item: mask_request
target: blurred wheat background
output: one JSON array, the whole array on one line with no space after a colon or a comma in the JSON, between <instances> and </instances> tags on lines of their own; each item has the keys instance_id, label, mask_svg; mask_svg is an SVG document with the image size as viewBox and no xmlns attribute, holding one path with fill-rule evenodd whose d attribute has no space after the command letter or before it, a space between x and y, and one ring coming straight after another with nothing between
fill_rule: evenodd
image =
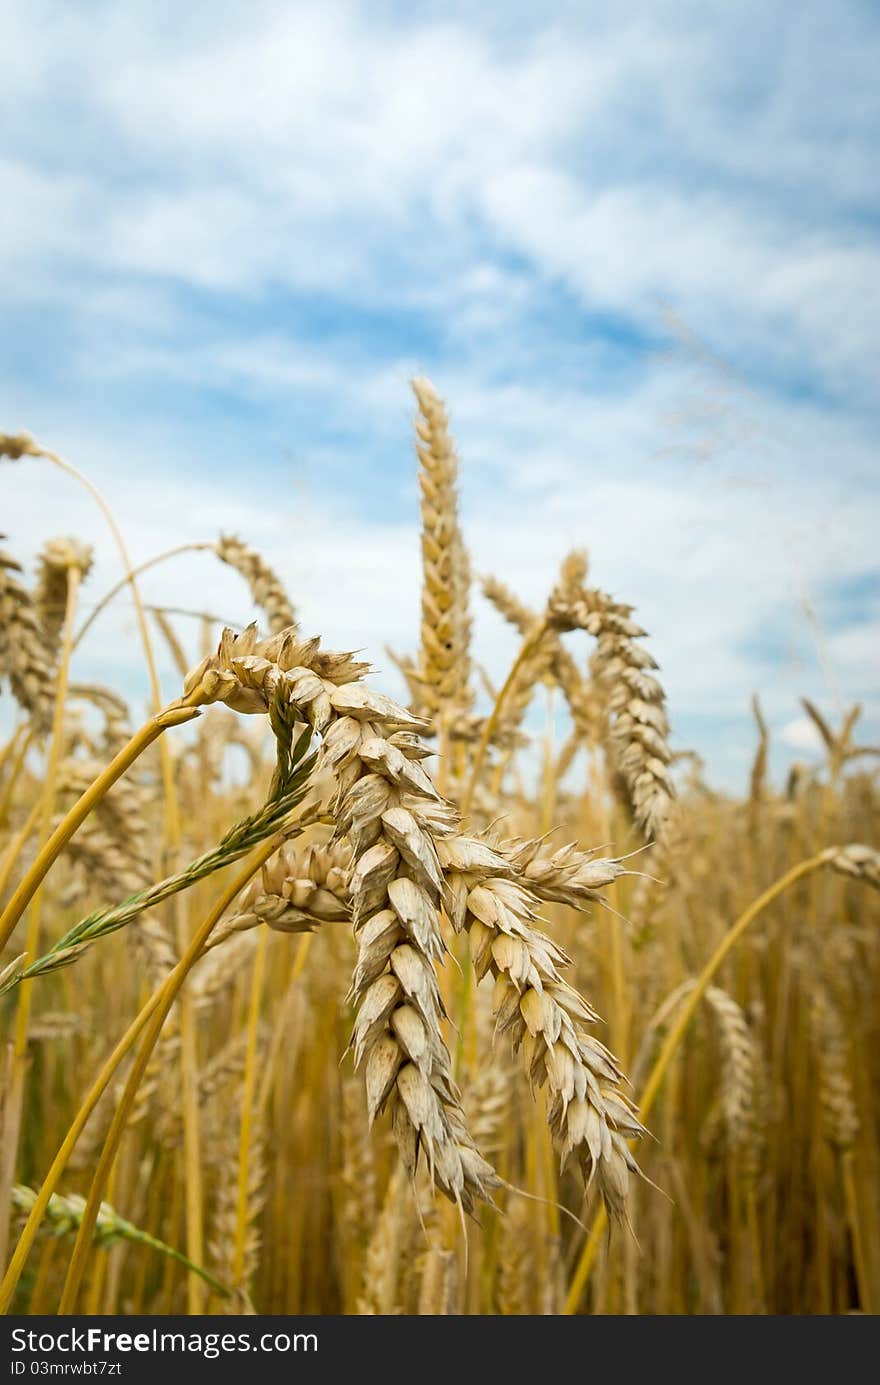
<instances>
[{"instance_id":1,"label":"blurred wheat background","mask_svg":"<svg viewBox=\"0 0 880 1385\"><path fill-rule=\"evenodd\" d=\"M221 633L209 615L185 622L140 602L133 574L91 607L90 623L124 590L137 599L147 664L158 640L172 652L184 693L134 735L126 701L75 664L91 550L77 539L47 541L31 584L8 552L2 556L2 672L18 712L2 753L4 1099L2 1217L14 1253L2 1288L7 1311L118 1313L832 1313L877 1311L880 1290L878 1048L877 748L860 742L857 705L834 727L808 699L803 706L826 747L823 764L775 784L768 773L768 733L757 697L750 793L742 800L712 788L695 753L671 748L663 689L632 609L593 585L585 552L567 555L543 612L529 609L500 578L474 580L459 521L458 462L444 406L429 380L414 380L423 555L421 646L395 658L411 690L410 711L364 686L368 664L318 649L275 573L240 537L204 543L245 581L263 632ZM485 670L471 638L473 602L487 599L516 629L521 646L510 670ZM9 466L70 465L25 434L1 440ZM577 629L592 637L586 659L569 648ZM523 730L533 702L544 720L537 737ZM169 997L154 1029L149 1007Z\"/></svg>"}]
</instances>

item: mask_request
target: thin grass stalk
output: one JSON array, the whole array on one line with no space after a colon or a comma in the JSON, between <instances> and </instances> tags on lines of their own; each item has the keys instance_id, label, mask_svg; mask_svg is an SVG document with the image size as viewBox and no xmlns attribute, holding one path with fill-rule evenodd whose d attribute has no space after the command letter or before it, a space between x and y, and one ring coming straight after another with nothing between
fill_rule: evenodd
<instances>
[{"instance_id":1,"label":"thin grass stalk","mask_svg":"<svg viewBox=\"0 0 880 1385\"><path fill-rule=\"evenodd\" d=\"M183 544L163 552L134 567L130 567L127 562L128 569L125 575L109 589L96 604L77 632L74 642L74 649L78 646L100 615L120 592L127 586L133 586L133 580L160 563L187 552L213 551L215 547L212 543L202 542Z\"/></svg>"}]
</instances>

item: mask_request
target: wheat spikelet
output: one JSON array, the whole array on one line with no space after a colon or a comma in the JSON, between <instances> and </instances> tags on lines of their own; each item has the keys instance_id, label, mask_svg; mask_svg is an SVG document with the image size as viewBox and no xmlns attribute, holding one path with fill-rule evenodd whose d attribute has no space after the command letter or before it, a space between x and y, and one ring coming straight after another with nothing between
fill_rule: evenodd
<instances>
[{"instance_id":1,"label":"wheat spikelet","mask_svg":"<svg viewBox=\"0 0 880 1385\"><path fill-rule=\"evenodd\" d=\"M152 875L151 853L148 848L149 832L145 814L146 798L144 787L132 778L126 777L117 781L98 806L95 816L83 827L81 835L89 837L89 844L83 848L76 838L70 845L70 855L75 858L80 849L91 858L103 880L112 881L114 871L119 870L126 883L136 880L129 893L148 885ZM58 766L57 791L59 798L79 798L102 770L100 762L88 759L68 757Z\"/></svg>"},{"instance_id":2,"label":"wheat spikelet","mask_svg":"<svg viewBox=\"0 0 880 1385\"><path fill-rule=\"evenodd\" d=\"M518 744L518 736L530 704L539 685L549 683L552 664L552 650L546 641L540 641L521 663L506 696L493 739L493 743L498 746L514 746Z\"/></svg>"},{"instance_id":3,"label":"wheat spikelet","mask_svg":"<svg viewBox=\"0 0 880 1385\"><path fill-rule=\"evenodd\" d=\"M496 848L513 866L521 883L525 884L534 896L542 901L566 904L574 908L582 909L593 903L604 904L604 899L600 892L622 875L629 874L620 859L598 857L594 851L583 851L572 842L550 853L542 839L529 840L514 840L496 844Z\"/></svg>"},{"instance_id":4,"label":"wheat spikelet","mask_svg":"<svg viewBox=\"0 0 880 1385\"><path fill-rule=\"evenodd\" d=\"M265 613L270 633L274 634L292 627L296 627L298 623L294 609L279 577L260 555L235 535L221 535L216 545L216 551L219 558L237 571L242 576L249 588L255 605Z\"/></svg>"},{"instance_id":5,"label":"wheat spikelet","mask_svg":"<svg viewBox=\"0 0 880 1385\"><path fill-rule=\"evenodd\" d=\"M480 1064L466 1087L464 1100L469 1126L476 1144L488 1156L496 1154L500 1148L513 1097L513 1068L509 1061L505 1062L501 1054L492 1054L492 1061ZM488 993L483 991L478 994L480 998Z\"/></svg>"},{"instance_id":6,"label":"wheat spikelet","mask_svg":"<svg viewBox=\"0 0 880 1385\"><path fill-rule=\"evenodd\" d=\"M843 1023L839 1012L826 991L821 987L814 993L810 1019L812 1036L819 1068L819 1093L823 1134L830 1145L841 1153L848 1151L858 1138L861 1124L849 1071L849 1054Z\"/></svg>"},{"instance_id":7,"label":"wheat spikelet","mask_svg":"<svg viewBox=\"0 0 880 1385\"><path fill-rule=\"evenodd\" d=\"M40 553L37 563L37 577L33 600L48 656L53 663L57 657L65 614L69 571L77 568L83 580L89 574L93 560L92 548L72 537L59 537L47 541Z\"/></svg>"},{"instance_id":8,"label":"wheat spikelet","mask_svg":"<svg viewBox=\"0 0 880 1385\"><path fill-rule=\"evenodd\" d=\"M54 697L54 677L31 596L15 574L21 570L19 565L6 551L0 550L0 676L7 676L14 698L32 717L35 729L42 735L51 725Z\"/></svg>"},{"instance_id":9,"label":"wheat spikelet","mask_svg":"<svg viewBox=\"0 0 880 1385\"><path fill-rule=\"evenodd\" d=\"M263 923L277 931L291 933L310 931L326 922L347 921L351 914L348 892L348 879L351 851L346 842L334 841L321 846L314 844L300 854L293 843L288 842L262 867L261 872L239 899L234 913L221 922L210 939L209 948L216 948L235 932L244 932Z\"/></svg>"},{"instance_id":10,"label":"wheat spikelet","mask_svg":"<svg viewBox=\"0 0 880 1385\"><path fill-rule=\"evenodd\" d=\"M656 837L664 828L674 790L668 767L672 757L668 744L669 731L663 688L648 670L657 668L655 661L637 641L645 632L631 620L632 609L601 592L583 587L584 557L573 553L563 566L561 577L548 602L547 619L551 627L562 631L580 628L597 637L594 665L597 679L606 689L609 739L613 760L627 784L636 821L650 837Z\"/></svg>"},{"instance_id":11,"label":"wheat spikelet","mask_svg":"<svg viewBox=\"0 0 880 1385\"><path fill-rule=\"evenodd\" d=\"M88 894L93 897L96 884L108 898L118 897L120 889L128 896L146 888L152 879L153 863L146 812L146 789L135 779L126 777L119 780L102 800L93 816L89 818L68 845L67 856L77 871L65 894L66 903L71 904ZM79 799L103 768L100 761L84 758L67 757L58 767L56 783L59 801ZM161 925L152 919L146 924L145 935L157 936L163 932Z\"/></svg>"},{"instance_id":12,"label":"wheat spikelet","mask_svg":"<svg viewBox=\"0 0 880 1385\"><path fill-rule=\"evenodd\" d=\"M510 860L481 840L453 836L437 846L450 886L449 912L454 928L468 930L477 980L490 973L495 979L494 1005L498 1030L508 1034L535 1088L548 1086L550 1123L564 1164L574 1155L588 1186L594 1178L611 1214L623 1216L629 1173L639 1170L626 1142L643 1131L620 1087L624 1077L614 1058L602 1044L586 1033L584 1026L597 1018L591 1007L559 974L570 962L560 948L532 925L539 902Z\"/></svg>"},{"instance_id":13,"label":"wheat spikelet","mask_svg":"<svg viewBox=\"0 0 880 1385\"><path fill-rule=\"evenodd\" d=\"M79 868L78 879L72 882L65 893L65 903L69 907L86 896L94 900L96 884L105 898L117 898L121 889L124 896L133 895L143 889L150 873L145 874L143 864L133 860L108 831L96 823L86 823L68 845L67 852L71 862Z\"/></svg>"},{"instance_id":14,"label":"wheat spikelet","mask_svg":"<svg viewBox=\"0 0 880 1385\"><path fill-rule=\"evenodd\" d=\"M824 861L840 874L865 882L875 888L880 889L880 851L863 844L851 844L843 847L829 847L823 854Z\"/></svg>"},{"instance_id":15,"label":"wheat spikelet","mask_svg":"<svg viewBox=\"0 0 880 1385\"><path fill-rule=\"evenodd\" d=\"M709 986L705 996L706 1002L717 1020L724 1062L722 1072L722 1104L728 1141L732 1147L737 1148L744 1144L748 1136L756 1103L756 1047L746 1018L741 1008L728 993L717 987Z\"/></svg>"},{"instance_id":16,"label":"wheat spikelet","mask_svg":"<svg viewBox=\"0 0 880 1385\"><path fill-rule=\"evenodd\" d=\"M457 490L458 461L448 429L447 413L431 382L421 377L411 381L421 415L416 421L416 449L420 463L419 480L421 492L423 576L421 642L418 676L422 705L435 715L442 708L466 708L471 704L470 665L469 566L459 526Z\"/></svg>"}]
</instances>

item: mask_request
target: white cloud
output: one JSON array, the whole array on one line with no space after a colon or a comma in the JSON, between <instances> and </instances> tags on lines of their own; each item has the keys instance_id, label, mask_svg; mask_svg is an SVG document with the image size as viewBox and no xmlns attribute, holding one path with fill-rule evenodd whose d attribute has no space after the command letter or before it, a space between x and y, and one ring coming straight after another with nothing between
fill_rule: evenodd
<instances>
[{"instance_id":1,"label":"white cloud","mask_svg":"<svg viewBox=\"0 0 880 1385\"><path fill-rule=\"evenodd\" d=\"M820 735L813 721L804 715L793 719L785 724L781 729L780 738L785 745L799 752L817 756L823 752L824 746Z\"/></svg>"},{"instance_id":2,"label":"white cloud","mask_svg":"<svg viewBox=\"0 0 880 1385\"><path fill-rule=\"evenodd\" d=\"M463 456L464 517L478 570L493 570L538 603L566 546L587 544L596 582L638 605L682 721L703 728L700 749L727 773L748 753L747 700L756 688L783 742L798 693L862 696L875 723L879 612L828 630L818 651L798 603L876 566L876 379L880 253L868 216L879 102L868 80L880 43L855 7L805 3L794 26L784 5L560 5L550 17L530 7L369 7L352 3L224 4L185 12L170 4L45 7L36 1L9 16L10 63L0 100L6 138L0 288L17 323L14 354L0 382L0 426L29 426L55 440L114 497L137 556L232 527L266 551L288 582L310 625L338 644L410 646L417 626L418 552L406 376L426 369L448 395ZM92 591L114 580L114 562L91 511L39 467L3 471L4 524L26 551L57 528L96 534L102 547ZM155 599L248 615L238 579L196 557L152 574L146 584ZM137 674L121 608L92 650ZM697 331L698 341L649 356L639 334L661 342L665 307ZM484 612L477 627L496 673L513 651L501 624ZM293 449L308 481L294 489L281 457Z\"/></svg>"}]
</instances>

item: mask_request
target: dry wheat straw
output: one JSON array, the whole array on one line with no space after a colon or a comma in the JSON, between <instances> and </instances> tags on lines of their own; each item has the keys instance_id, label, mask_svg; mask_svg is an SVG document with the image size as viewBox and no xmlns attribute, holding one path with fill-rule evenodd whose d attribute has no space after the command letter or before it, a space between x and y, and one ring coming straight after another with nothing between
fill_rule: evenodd
<instances>
[{"instance_id":1,"label":"dry wheat straw","mask_svg":"<svg viewBox=\"0 0 880 1385\"><path fill-rule=\"evenodd\" d=\"M47 655L41 629L32 598L16 574L21 571L20 565L8 554L0 549L0 675L8 678L11 690L18 703L32 716L35 728L40 735L47 732L51 724L54 699L54 679L51 660Z\"/></svg>"}]
</instances>

